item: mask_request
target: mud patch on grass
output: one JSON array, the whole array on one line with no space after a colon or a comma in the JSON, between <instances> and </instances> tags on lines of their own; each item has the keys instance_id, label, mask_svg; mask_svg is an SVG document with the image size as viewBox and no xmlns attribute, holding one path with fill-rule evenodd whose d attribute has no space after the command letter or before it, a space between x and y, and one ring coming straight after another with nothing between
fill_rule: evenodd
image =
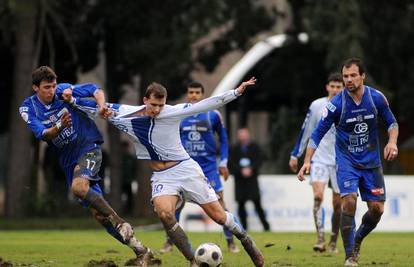
<instances>
[{"instance_id":1,"label":"mud patch on grass","mask_svg":"<svg viewBox=\"0 0 414 267\"><path fill-rule=\"evenodd\" d=\"M11 262L3 260L0 256L0 267L13 267L13 264Z\"/></svg>"},{"instance_id":2,"label":"mud patch on grass","mask_svg":"<svg viewBox=\"0 0 414 267\"><path fill-rule=\"evenodd\" d=\"M94 260L90 260L86 266L89 267L118 267L118 265L114 262L111 260L99 260L101 261Z\"/></svg>"}]
</instances>

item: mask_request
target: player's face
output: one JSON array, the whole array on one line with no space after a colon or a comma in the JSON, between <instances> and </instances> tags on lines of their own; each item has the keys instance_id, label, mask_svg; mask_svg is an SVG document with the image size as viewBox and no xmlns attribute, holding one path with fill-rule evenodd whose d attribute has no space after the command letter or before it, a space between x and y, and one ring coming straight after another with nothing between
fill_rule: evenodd
<instances>
[{"instance_id":1,"label":"player's face","mask_svg":"<svg viewBox=\"0 0 414 267\"><path fill-rule=\"evenodd\" d=\"M156 98L152 95L148 98L144 97L144 103L146 106L146 112L145 110L146 115L147 115L153 118L157 116L162 110L166 103L166 97L160 98Z\"/></svg>"},{"instance_id":2,"label":"player's face","mask_svg":"<svg viewBox=\"0 0 414 267\"><path fill-rule=\"evenodd\" d=\"M32 85L33 90L36 92L36 93L38 97L44 104L48 104L52 102L55 95L57 83L56 80L51 81L51 82L43 80L42 80L39 85L40 86Z\"/></svg>"},{"instance_id":3,"label":"player's face","mask_svg":"<svg viewBox=\"0 0 414 267\"><path fill-rule=\"evenodd\" d=\"M365 72L361 75L359 72L359 68L357 65L353 64L348 68L343 66L342 73L343 78L345 85L345 86L350 92L354 92L360 89L362 89L364 78L365 80Z\"/></svg>"},{"instance_id":4,"label":"player's face","mask_svg":"<svg viewBox=\"0 0 414 267\"><path fill-rule=\"evenodd\" d=\"M342 82L335 81L331 81L326 85L326 89L328 93L328 97L331 98L336 95L343 90L343 86L344 87Z\"/></svg>"},{"instance_id":5,"label":"player's face","mask_svg":"<svg viewBox=\"0 0 414 267\"><path fill-rule=\"evenodd\" d=\"M188 102L193 103L195 103L201 100L203 97L202 89L200 88L193 88L191 87L187 89L187 96Z\"/></svg>"}]
</instances>

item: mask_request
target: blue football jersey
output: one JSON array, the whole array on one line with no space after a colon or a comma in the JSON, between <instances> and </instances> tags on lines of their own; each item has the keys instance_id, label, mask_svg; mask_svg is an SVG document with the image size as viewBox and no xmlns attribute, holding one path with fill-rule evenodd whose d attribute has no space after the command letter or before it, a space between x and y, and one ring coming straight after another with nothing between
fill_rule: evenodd
<instances>
[{"instance_id":1,"label":"blue football jersey","mask_svg":"<svg viewBox=\"0 0 414 267\"><path fill-rule=\"evenodd\" d=\"M196 161L197 161L202 168L204 173L206 174L213 171L217 171L217 164L216 155L217 147L215 137L215 133L218 134L220 146L219 145L220 153L220 166L227 166L228 154L228 142L226 130L222 121L221 114L215 110L201 113L183 119L180 125L180 133L182 145L191 157Z\"/></svg>"},{"instance_id":2,"label":"blue football jersey","mask_svg":"<svg viewBox=\"0 0 414 267\"><path fill-rule=\"evenodd\" d=\"M70 104L66 103L61 100L61 96L64 89L72 88L74 97L92 97L98 88L97 85L89 83L85 84L73 85L66 83L57 84L56 93L54 99L50 104L46 105L39 100L36 94L26 98L21 105L19 109L20 114L37 139L43 140L43 135L45 130L55 125L66 111L71 114L72 126L62 129L58 135L47 143L52 146L57 153L60 165L64 168L72 165L77 162L78 158L83 154L98 146L103 143L103 139L94 122L84 113L76 109Z\"/></svg>"},{"instance_id":3,"label":"blue football jersey","mask_svg":"<svg viewBox=\"0 0 414 267\"><path fill-rule=\"evenodd\" d=\"M322 119L313 133L309 146L316 148L325 134L334 122L336 129L336 155L337 165L346 164L350 164L356 168L365 169L375 168L381 166L380 152L380 148L377 123L378 117L382 119L388 128L398 127L397 122L390 108L386 98L382 93L375 89L368 86L364 86L364 92L360 103L356 103L351 97L346 89L331 100L327 105Z\"/></svg>"}]
</instances>

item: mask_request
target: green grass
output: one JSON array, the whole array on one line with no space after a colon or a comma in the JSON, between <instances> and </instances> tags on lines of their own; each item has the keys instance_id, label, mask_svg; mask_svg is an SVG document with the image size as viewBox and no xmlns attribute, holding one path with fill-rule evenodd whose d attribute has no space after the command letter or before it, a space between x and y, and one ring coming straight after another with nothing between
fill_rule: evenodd
<instances>
[{"instance_id":1,"label":"green grass","mask_svg":"<svg viewBox=\"0 0 414 267\"><path fill-rule=\"evenodd\" d=\"M85 266L91 260L112 260L119 266L123 266L124 262L133 256L132 250L118 243L102 230L57 230L49 231L41 230L31 231L23 230L21 231L0 231L0 257L11 262L16 266ZM266 266L343 266L344 257L341 242L339 246L341 252L337 255L314 253L311 248L315 239L315 234L309 233L251 233L266 257ZM414 266L414 233L374 233L365 240L361 252L360 266ZM253 266L245 251L238 254L229 254L225 246L225 242L222 233L188 233L194 247L204 242L213 242L219 244L222 248L224 256L223 267ZM165 234L161 231L151 231L149 232L138 232L137 237L156 251L162 246ZM163 261L163 266L172 267L189 266L182 256L175 248L172 254L158 255ZM266 244L275 244L266 248Z\"/></svg>"}]
</instances>

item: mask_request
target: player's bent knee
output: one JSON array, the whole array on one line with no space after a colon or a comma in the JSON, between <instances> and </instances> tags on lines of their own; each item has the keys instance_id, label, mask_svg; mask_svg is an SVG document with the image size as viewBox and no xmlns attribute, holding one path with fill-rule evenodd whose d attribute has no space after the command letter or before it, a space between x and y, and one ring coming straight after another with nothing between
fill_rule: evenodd
<instances>
[{"instance_id":1,"label":"player's bent knee","mask_svg":"<svg viewBox=\"0 0 414 267\"><path fill-rule=\"evenodd\" d=\"M374 216L377 217L381 217L384 211L384 206L380 204L375 204L377 205L371 205L369 208L370 213Z\"/></svg>"},{"instance_id":2,"label":"player's bent knee","mask_svg":"<svg viewBox=\"0 0 414 267\"><path fill-rule=\"evenodd\" d=\"M158 216L165 226L166 225L174 225L176 222L175 216L174 212L166 211L161 211L157 212Z\"/></svg>"},{"instance_id":3,"label":"player's bent knee","mask_svg":"<svg viewBox=\"0 0 414 267\"><path fill-rule=\"evenodd\" d=\"M72 183L71 188L72 193L77 197L83 199L84 199L89 189L89 185L88 185L87 181L82 181L86 179L76 178L75 178Z\"/></svg>"},{"instance_id":4,"label":"player's bent knee","mask_svg":"<svg viewBox=\"0 0 414 267\"><path fill-rule=\"evenodd\" d=\"M211 218L217 223L221 225L224 225L226 221L226 213L224 212L220 212L218 211L213 213Z\"/></svg>"}]
</instances>

